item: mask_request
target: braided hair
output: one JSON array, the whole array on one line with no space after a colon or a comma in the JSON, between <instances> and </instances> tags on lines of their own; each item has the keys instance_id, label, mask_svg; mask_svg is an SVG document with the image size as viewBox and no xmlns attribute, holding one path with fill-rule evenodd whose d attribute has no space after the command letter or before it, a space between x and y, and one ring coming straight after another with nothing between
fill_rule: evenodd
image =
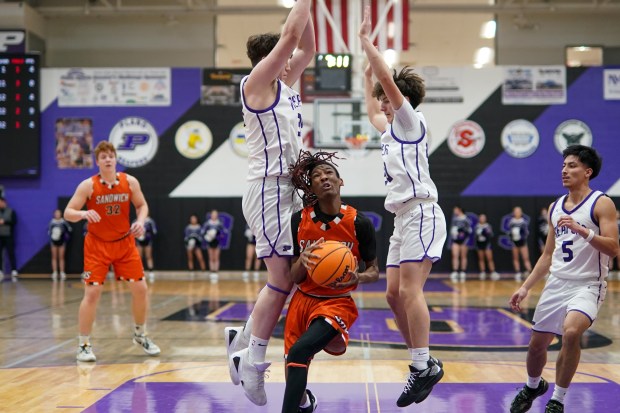
<instances>
[{"instance_id":1,"label":"braided hair","mask_svg":"<svg viewBox=\"0 0 620 413\"><path fill-rule=\"evenodd\" d=\"M340 176L336 168L337 165L331 159L344 159L337 156L335 152L324 152L320 151L313 154L308 151L301 150L297 162L293 165L289 167L289 174L291 177L291 181L295 189L302 200L304 207L313 205L318 201L317 196L311 191L311 174L315 167L319 165L329 165L335 170L338 177Z\"/></svg>"}]
</instances>

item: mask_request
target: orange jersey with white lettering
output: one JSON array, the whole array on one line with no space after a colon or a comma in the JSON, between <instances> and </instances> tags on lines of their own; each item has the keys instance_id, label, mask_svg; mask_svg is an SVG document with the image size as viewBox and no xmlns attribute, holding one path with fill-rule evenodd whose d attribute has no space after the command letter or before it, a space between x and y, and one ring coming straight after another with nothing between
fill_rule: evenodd
<instances>
[{"instance_id":1,"label":"orange jersey with white lettering","mask_svg":"<svg viewBox=\"0 0 620 413\"><path fill-rule=\"evenodd\" d=\"M357 210L349 205L342 205L340 212L336 219L328 223L324 223L319 220L314 219L314 207L310 206L303 209L301 213L301 220L298 228L297 239L301 253L308 246L322 237L327 241L329 240L341 242L349 247L349 248L360 263L361 259L359 248L359 242L356 235L355 222L357 215ZM321 286L313 282L309 276L297 287L304 292L317 296L331 296L345 294L355 289L356 285L345 289L335 289Z\"/></svg>"},{"instance_id":2,"label":"orange jersey with white lettering","mask_svg":"<svg viewBox=\"0 0 620 413\"><path fill-rule=\"evenodd\" d=\"M132 194L127 177L126 173L117 173L117 180L113 183L108 183L103 180L100 175L96 175L91 178L93 183L93 193L86 203L87 209L96 211L101 217L101 221L97 223L89 223L88 228L88 233L93 235L99 239L105 241L115 241L123 238L128 235L130 228L130 221L129 219Z\"/></svg>"}]
</instances>

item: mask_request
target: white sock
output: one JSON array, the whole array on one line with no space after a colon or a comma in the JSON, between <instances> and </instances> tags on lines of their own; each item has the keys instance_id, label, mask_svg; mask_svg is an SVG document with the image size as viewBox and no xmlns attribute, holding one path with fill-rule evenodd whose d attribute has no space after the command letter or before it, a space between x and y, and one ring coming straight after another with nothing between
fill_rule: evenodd
<instances>
[{"instance_id":1,"label":"white sock","mask_svg":"<svg viewBox=\"0 0 620 413\"><path fill-rule=\"evenodd\" d=\"M541 380L541 376L536 377L532 377L528 376L527 382L527 386L531 389L537 389Z\"/></svg>"},{"instance_id":2,"label":"white sock","mask_svg":"<svg viewBox=\"0 0 620 413\"><path fill-rule=\"evenodd\" d=\"M428 360L430 359L429 348L427 347L422 348L414 348L412 353L413 367L419 370L423 370L428 368Z\"/></svg>"},{"instance_id":3,"label":"white sock","mask_svg":"<svg viewBox=\"0 0 620 413\"><path fill-rule=\"evenodd\" d=\"M269 340L262 339L255 336L251 335L249 344L248 359L249 363L253 364L256 363L263 363L265 360L266 353Z\"/></svg>"},{"instance_id":4,"label":"white sock","mask_svg":"<svg viewBox=\"0 0 620 413\"><path fill-rule=\"evenodd\" d=\"M79 335L79 346L85 345L86 344L90 344L90 335Z\"/></svg>"},{"instance_id":5,"label":"white sock","mask_svg":"<svg viewBox=\"0 0 620 413\"><path fill-rule=\"evenodd\" d=\"M564 404L564 399L568 390L568 388L564 388L559 386L556 384L554 388L553 394L551 398L552 399Z\"/></svg>"},{"instance_id":6,"label":"white sock","mask_svg":"<svg viewBox=\"0 0 620 413\"><path fill-rule=\"evenodd\" d=\"M246 322L246 323L243 330L243 341L249 344L252 331L253 318L250 314L250 316Z\"/></svg>"},{"instance_id":7,"label":"white sock","mask_svg":"<svg viewBox=\"0 0 620 413\"><path fill-rule=\"evenodd\" d=\"M140 336L146 335L146 328L145 324L135 324L134 327L134 334Z\"/></svg>"}]
</instances>

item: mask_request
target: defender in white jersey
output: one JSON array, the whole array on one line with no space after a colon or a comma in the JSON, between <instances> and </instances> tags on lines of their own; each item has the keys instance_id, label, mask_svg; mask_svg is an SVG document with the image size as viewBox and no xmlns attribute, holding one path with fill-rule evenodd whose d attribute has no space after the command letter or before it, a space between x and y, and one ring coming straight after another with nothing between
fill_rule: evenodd
<instances>
[{"instance_id":1,"label":"defender in white jersey","mask_svg":"<svg viewBox=\"0 0 620 413\"><path fill-rule=\"evenodd\" d=\"M619 254L618 230L615 218L615 207L612 200L599 191L592 190L589 186L589 181L597 176L601 168L601 158L593 148L575 144L563 150L562 184L569 192L550 205L550 228L543 253L530 275L523 284L512 296L509 302L514 311L521 311L520 304L534 285L551 272L536 308L527 358L528 381L512 402L510 413L528 412L534 399L547 392L548 384L541 376L547 360L547 349L556 334L562 336L562 346L556 362L556 383L552 397L546 405L546 413L563 412L564 398L579 363L581 337L594 321L605 297L609 260Z\"/></svg>"},{"instance_id":2,"label":"defender in white jersey","mask_svg":"<svg viewBox=\"0 0 620 413\"><path fill-rule=\"evenodd\" d=\"M397 401L399 407L422 402L443 375L442 363L429 355L430 314L422 291L433 263L440 259L446 236L446 224L444 215L437 202L437 189L430 176L426 121L421 113L415 110L425 95L423 79L405 67L397 74L390 71L382 56L369 39L371 31L370 8L366 6L359 34L362 46L370 62L365 72L365 98L369 120L376 129L382 132L381 143L385 183L388 191L384 207L395 214L393 233L391 237L386 266L387 280L387 299L397 321L397 325L410 351L412 359L405 389ZM373 85L372 79L373 72L379 82Z\"/></svg>"},{"instance_id":3,"label":"defender in white jersey","mask_svg":"<svg viewBox=\"0 0 620 413\"><path fill-rule=\"evenodd\" d=\"M242 201L244 216L252 232L256 237L256 252L259 258L264 258L268 273L267 285L259 294L251 315L244 327L226 327L225 334L231 379L234 384L242 383L245 394L254 404L263 405L267 402L264 387L264 372L270 364L265 359L267 345L292 286L289 276L293 248L290 220L293 210L293 187L290 182L289 169L297 160L301 145L301 129L303 125L300 94L291 88L314 57L315 45L313 25L310 16L311 0L297 0L290 12L280 34L264 34L251 36L247 43L247 53L254 69L241 81L241 93L246 141L249 151L248 187Z\"/></svg>"}]
</instances>

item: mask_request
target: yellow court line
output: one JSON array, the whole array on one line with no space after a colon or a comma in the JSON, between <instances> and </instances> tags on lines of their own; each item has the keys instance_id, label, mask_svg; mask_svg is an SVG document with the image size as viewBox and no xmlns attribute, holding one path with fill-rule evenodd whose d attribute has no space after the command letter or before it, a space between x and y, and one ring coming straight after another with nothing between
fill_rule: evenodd
<instances>
[{"instance_id":1,"label":"yellow court line","mask_svg":"<svg viewBox=\"0 0 620 413\"><path fill-rule=\"evenodd\" d=\"M504 315L521 324L531 330L533 325L525 320L513 313L501 308L497 308L497 311ZM554 336L554 337L549 345L553 345L559 342L558 338Z\"/></svg>"},{"instance_id":2,"label":"yellow court line","mask_svg":"<svg viewBox=\"0 0 620 413\"><path fill-rule=\"evenodd\" d=\"M513 313L502 308L497 308L496 310L500 313L506 316L529 329L533 328L532 327L532 324Z\"/></svg>"},{"instance_id":3,"label":"yellow court line","mask_svg":"<svg viewBox=\"0 0 620 413\"><path fill-rule=\"evenodd\" d=\"M205 315L205 319L211 321L215 321L218 316L223 312L229 309L236 304L238 304L235 302L230 302L215 310L206 316Z\"/></svg>"}]
</instances>

